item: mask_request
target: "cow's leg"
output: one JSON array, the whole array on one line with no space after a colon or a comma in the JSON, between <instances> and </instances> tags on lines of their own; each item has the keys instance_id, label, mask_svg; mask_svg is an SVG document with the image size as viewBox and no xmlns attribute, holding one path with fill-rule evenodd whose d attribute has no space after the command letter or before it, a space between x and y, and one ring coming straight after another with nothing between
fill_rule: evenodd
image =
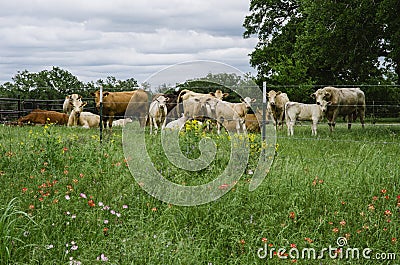
<instances>
[{"instance_id":1,"label":"cow's leg","mask_svg":"<svg viewBox=\"0 0 400 265\"><path fill-rule=\"evenodd\" d=\"M365 116L365 108L361 108L363 109L360 109L360 121L363 129L365 126L365 120L364 122Z\"/></svg>"},{"instance_id":2,"label":"cow's leg","mask_svg":"<svg viewBox=\"0 0 400 265\"><path fill-rule=\"evenodd\" d=\"M153 119L153 123L155 130L154 134L157 134L158 130L158 122L156 118L154 116Z\"/></svg>"},{"instance_id":3,"label":"cow's leg","mask_svg":"<svg viewBox=\"0 0 400 265\"><path fill-rule=\"evenodd\" d=\"M351 129L351 126L353 118L353 113L351 113L347 115L348 123L348 129Z\"/></svg>"},{"instance_id":4,"label":"cow's leg","mask_svg":"<svg viewBox=\"0 0 400 265\"><path fill-rule=\"evenodd\" d=\"M317 125L318 121L313 120L312 125L312 136L316 136L317 134Z\"/></svg>"},{"instance_id":5,"label":"cow's leg","mask_svg":"<svg viewBox=\"0 0 400 265\"><path fill-rule=\"evenodd\" d=\"M149 117L150 132L151 135L152 133L153 121L152 117Z\"/></svg>"}]
</instances>

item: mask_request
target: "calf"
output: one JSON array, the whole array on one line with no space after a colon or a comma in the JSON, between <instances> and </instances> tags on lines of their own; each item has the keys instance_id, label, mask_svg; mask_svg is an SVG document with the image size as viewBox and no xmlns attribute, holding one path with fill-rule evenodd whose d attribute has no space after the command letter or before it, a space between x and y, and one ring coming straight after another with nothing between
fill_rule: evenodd
<instances>
[{"instance_id":1,"label":"calf","mask_svg":"<svg viewBox=\"0 0 400 265\"><path fill-rule=\"evenodd\" d=\"M167 124L165 128L167 129L176 130L180 130L185 124L188 119L189 118L182 114L182 118L181 116L179 119L172 121Z\"/></svg>"},{"instance_id":2,"label":"calf","mask_svg":"<svg viewBox=\"0 0 400 265\"><path fill-rule=\"evenodd\" d=\"M122 119L114 120L112 124L113 127L116 126L124 127L126 124L132 122L132 119L130 118L126 118Z\"/></svg>"},{"instance_id":3,"label":"calf","mask_svg":"<svg viewBox=\"0 0 400 265\"><path fill-rule=\"evenodd\" d=\"M280 125L281 125L283 129L283 122L285 111L285 104L290 101L286 93L283 93L280 91L277 92L273 90L272 90L267 93L268 99L268 107L272 113L273 119L274 117L275 128L276 128Z\"/></svg>"},{"instance_id":4,"label":"calf","mask_svg":"<svg viewBox=\"0 0 400 265\"><path fill-rule=\"evenodd\" d=\"M100 122L100 116L92 113L90 112L85 112L84 113L83 108L87 103L85 102L81 102L81 104L73 103L71 101L71 106L73 106L72 110L69 116L68 123L68 127L75 126L81 126L84 128L91 128L98 127Z\"/></svg>"},{"instance_id":5,"label":"calf","mask_svg":"<svg viewBox=\"0 0 400 265\"><path fill-rule=\"evenodd\" d=\"M75 102L81 102L82 97L79 95L77 94L67 95L66 97L63 104L63 112L69 115L72 110L72 106L74 106L70 104L72 101L73 105Z\"/></svg>"},{"instance_id":6,"label":"calf","mask_svg":"<svg viewBox=\"0 0 400 265\"><path fill-rule=\"evenodd\" d=\"M151 102L149 109L150 129L150 134L152 134L152 128L154 124L155 130L155 134L157 134L158 126L159 125L161 126L161 130L163 130L165 126L166 122L167 112L166 102L169 100L162 95L160 95Z\"/></svg>"},{"instance_id":7,"label":"calf","mask_svg":"<svg viewBox=\"0 0 400 265\"><path fill-rule=\"evenodd\" d=\"M322 107L316 104L306 104L295 102L287 102L285 105L285 114L287 127L288 131L288 135L290 136L294 135L294 127L296 120L305 121L312 121L312 135L315 136L317 135L317 123L323 118L323 114Z\"/></svg>"},{"instance_id":8,"label":"calf","mask_svg":"<svg viewBox=\"0 0 400 265\"><path fill-rule=\"evenodd\" d=\"M49 111L38 109L34 109L36 110L32 110L32 112L25 116L18 119L18 125L22 125L24 123L41 124L43 125L47 123L52 123L60 125L66 125L68 122L68 115L66 114L54 111Z\"/></svg>"}]
</instances>

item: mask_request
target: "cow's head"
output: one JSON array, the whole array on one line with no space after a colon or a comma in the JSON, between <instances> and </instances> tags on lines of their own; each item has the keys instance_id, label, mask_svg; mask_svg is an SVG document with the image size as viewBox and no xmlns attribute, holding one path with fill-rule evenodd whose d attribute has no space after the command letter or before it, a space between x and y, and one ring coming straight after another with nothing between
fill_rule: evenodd
<instances>
[{"instance_id":1,"label":"cow's head","mask_svg":"<svg viewBox=\"0 0 400 265\"><path fill-rule=\"evenodd\" d=\"M273 90L269 91L267 94L268 100L271 106L275 106L276 104L275 100L277 99L275 98L283 92L279 91L277 92Z\"/></svg>"},{"instance_id":2,"label":"cow's head","mask_svg":"<svg viewBox=\"0 0 400 265\"><path fill-rule=\"evenodd\" d=\"M162 95L161 95L159 96L155 99L158 103L160 108L161 107L164 108L169 100L170 99Z\"/></svg>"},{"instance_id":3,"label":"cow's head","mask_svg":"<svg viewBox=\"0 0 400 265\"><path fill-rule=\"evenodd\" d=\"M70 104L72 108L71 114L76 115L74 116L79 117L82 111L83 111L83 107L87 105L87 102L83 102L79 100L80 101L70 101Z\"/></svg>"},{"instance_id":4,"label":"cow's head","mask_svg":"<svg viewBox=\"0 0 400 265\"><path fill-rule=\"evenodd\" d=\"M93 96L95 100L97 110L98 109L100 108L100 91L98 90L96 91L91 93L91 96ZM107 92L103 92L103 99L110 94L108 93L110 92L105 91Z\"/></svg>"},{"instance_id":5,"label":"cow's head","mask_svg":"<svg viewBox=\"0 0 400 265\"><path fill-rule=\"evenodd\" d=\"M214 94L214 92L210 92L209 94L214 97L221 100L225 97L229 96L229 93L224 93L220 90L216 90Z\"/></svg>"},{"instance_id":6,"label":"cow's head","mask_svg":"<svg viewBox=\"0 0 400 265\"><path fill-rule=\"evenodd\" d=\"M216 115L216 109L218 102L219 104L219 99L215 98L203 97L201 100L201 104L200 102L203 114L202 112L203 117L204 116L211 117L215 117Z\"/></svg>"},{"instance_id":7,"label":"cow's head","mask_svg":"<svg viewBox=\"0 0 400 265\"><path fill-rule=\"evenodd\" d=\"M254 98L247 97L243 99L241 99L241 100L242 103L246 103L245 104L247 108L251 107L251 103L255 102L257 100Z\"/></svg>"},{"instance_id":8,"label":"cow's head","mask_svg":"<svg viewBox=\"0 0 400 265\"><path fill-rule=\"evenodd\" d=\"M332 103L330 100L331 100L331 94L330 92L323 89L319 89L310 96L316 99L316 104L320 106L323 112L326 112L328 108Z\"/></svg>"}]
</instances>

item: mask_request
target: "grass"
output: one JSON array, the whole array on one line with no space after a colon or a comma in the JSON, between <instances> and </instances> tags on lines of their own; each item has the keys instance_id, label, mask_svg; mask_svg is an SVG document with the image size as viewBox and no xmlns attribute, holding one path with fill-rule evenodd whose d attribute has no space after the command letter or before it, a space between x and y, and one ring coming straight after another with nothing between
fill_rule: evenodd
<instances>
[{"instance_id":1,"label":"grass","mask_svg":"<svg viewBox=\"0 0 400 265\"><path fill-rule=\"evenodd\" d=\"M387 260L385 264L394 264L400 260L399 244L400 174L399 160L400 154L400 125L367 126L364 130L356 123L349 132L343 124L338 124L335 132L330 134L326 123L318 127L318 137L312 137L309 126L295 126L295 137L286 137L286 131L278 131L275 161L263 183L254 192L249 192L249 183L257 162L259 136L252 136L249 163L244 174L232 190L218 200L199 206L177 206L159 201L143 191L130 172L123 152L121 128L104 134L103 144L99 144L98 131L54 126L36 127L0 127L0 174L3 189L0 195L0 222L2 239L0 247L1 264L293 264L383 264L382 260L374 259L377 253L397 253L397 260ZM229 138L208 134L218 146L216 158L208 169L189 173L178 169L169 162L160 148L158 136L147 136L146 140L153 163L167 179L179 184L188 185L202 184L218 176L229 159ZM306 248L320 249L337 246L338 237L347 238L347 247L363 249L371 247L373 259L331 259L327 254L323 260L296 259L259 258L256 252L261 248L286 248L286 255L294 246L299 250ZM181 135L180 148L189 157L195 160L200 154L196 144L205 135L195 130Z\"/></svg>"}]
</instances>

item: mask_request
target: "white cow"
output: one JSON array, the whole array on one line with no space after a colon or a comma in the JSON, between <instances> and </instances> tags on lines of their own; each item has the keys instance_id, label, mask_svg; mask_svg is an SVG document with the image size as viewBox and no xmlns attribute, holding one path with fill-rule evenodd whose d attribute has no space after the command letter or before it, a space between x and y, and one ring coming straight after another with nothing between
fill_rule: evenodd
<instances>
[{"instance_id":1,"label":"white cow","mask_svg":"<svg viewBox=\"0 0 400 265\"><path fill-rule=\"evenodd\" d=\"M216 119L217 123L217 131L219 135L220 133L221 124L225 121L233 121L236 125L236 132L239 133L241 129L244 133L246 130L245 119L248 109L251 105L251 104L257 100L246 97L245 100L241 99L242 103L232 103L220 100L213 98L205 99L202 105L207 111L207 116Z\"/></svg>"},{"instance_id":2,"label":"white cow","mask_svg":"<svg viewBox=\"0 0 400 265\"><path fill-rule=\"evenodd\" d=\"M158 126L159 123L161 125L161 129L162 131L165 127L167 114L167 110L166 103L168 99L162 95L160 95L151 102L149 109L150 129L150 134L152 134L152 128L154 124L155 130L155 134L157 134Z\"/></svg>"},{"instance_id":3,"label":"white cow","mask_svg":"<svg viewBox=\"0 0 400 265\"><path fill-rule=\"evenodd\" d=\"M100 116L92 113L90 112L85 112L83 111L83 107L88 103L86 102L80 102L80 104L76 102L75 103L71 102L70 101L70 105L73 106L71 113L70 113L67 126L71 127L72 126L81 126L84 128L90 128L99 127L100 120Z\"/></svg>"},{"instance_id":4,"label":"white cow","mask_svg":"<svg viewBox=\"0 0 400 265\"><path fill-rule=\"evenodd\" d=\"M323 111L321 106L316 104L306 104L295 102L287 102L285 105L285 112L286 122L288 129L288 135L291 136L294 134L294 127L296 120L305 121L312 121L312 135L317 135L317 123L324 117Z\"/></svg>"},{"instance_id":5,"label":"white cow","mask_svg":"<svg viewBox=\"0 0 400 265\"><path fill-rule=\"evenodd\" d=\"M112 122L112 126L116 126L125 127L126 124L132 122L132 119L130 118L126 118L122 119L115 120Z\"/></svg>"},{"instance_id":6,"label":"white cow","mask_svg":"<svg viewBox=\"0 0 400 265\"><path fill-rule=\"evenodd\" d=\"M67 95L66 97L63 104L63 112L69 114L72 110L73 106L75 103L76 102L83 102L81 101L82 97L79 95L77 94Z\"/></svg>"},{"instance_id":7,"label":"white cow","mask_svg":"<svg viewBox=\"0 0 400 265\"><path fill-rule=\"evenodd\" d=\"M176 130L181 130L183 126L184 126L186 122L189 118L182 113L182 117L179 117L181 118L175 120L168 123L165 128L167 129Z\"/></svg>"}]
</instances>

